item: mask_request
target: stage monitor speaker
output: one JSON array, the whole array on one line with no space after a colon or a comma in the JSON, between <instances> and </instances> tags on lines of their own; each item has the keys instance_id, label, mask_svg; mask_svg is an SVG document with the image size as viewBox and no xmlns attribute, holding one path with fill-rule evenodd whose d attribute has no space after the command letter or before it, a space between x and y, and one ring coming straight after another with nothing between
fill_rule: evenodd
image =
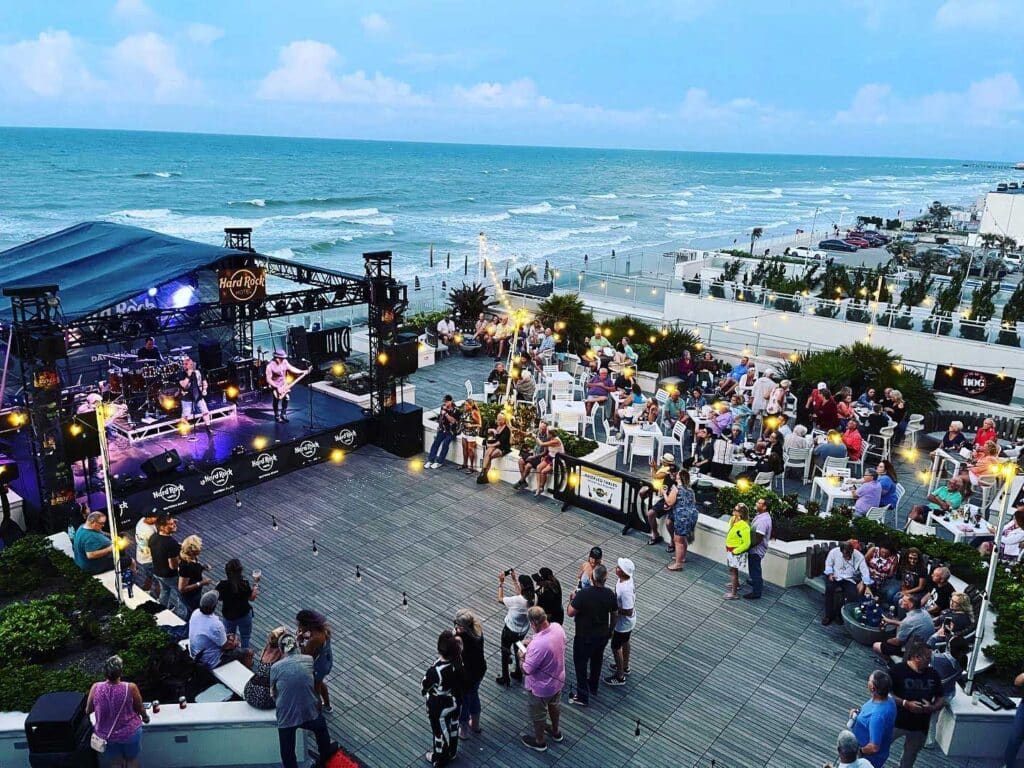
<instances>
[{"instance_id":1,"label":"stage monitor speaker","mask_svg":"<svg viewBox=\"0 0 1024 768\"><path fill-rule=\"evenodd\" d=\"M85 694L74 692L46 692L36 700L24 722L25 731L30 756L58 753L73 753L79 748L84 734L91 733L91 723L85 713L86 699Z\"/></svg>"},{"instance_id":2,"label":"stage monitor speaker","mask_svg":"<svg viewBox=\"0 0 1024 768\"><path fill-rule=\"evenodd\" d=\"M418 341L414 339L410 341L402 341L396 344L384 347L387 357L385 368L389 374L398 377L406 377L416 372L418 368Z\"/></svg>"},{"instance_id":3,"label":"stage monitor speaker","mask_svg":"<svg viewBox=\"0 0 1024 768\"><path fill-rule=\"evenodd\" d=\"M328 347L327 342L328 332L324 330L315 330L308 333L306 337L310 361L316 363L323 362L328 356Z\"/></svg>"},{"instance_id":4,"label":"stage monitor speaker","mask_svg":"<svg viewBox=\"0 0 1024 768\"><path fill-rule=\"evenodd\" d=\"M18 479L20 475L19 466L14 460L5 458L0 460L0 485L4 484L8 484Z\"/></svg>"},{"instance_id":5,"label":"stage monitor speaker","mask_svg":"<svg viewBox=\"0 0 1024 768\"><path fill-rule=\"evenodd\" d=\"M294 360L310 360L310 355L306 328L303 326L291 326L288 330L288 350L290 358Z\"/></svg>"},{"instance_id":6,"label":"stage monitor speaker","mask_svg":"<svg viewBox=\"0 0 1024 768\"><path fill-rule=\"evenodd\" d=\"M151 479L157 478L175 471L181 464L180 456L176 450L171 449L148 459L141 464L141 468L147 477Z\"/></svg>"},{"instance_id":7,"label":"stage monitor speaker","mask_svg":"<svg viewBox=\"0 0 1024 768\"><path fill-rule=\"evenodd\" d=\"M198 348L199 368L206 373L222 367L222 352L220 342L216 340L211 340L205 339L199 342Z\"/></svg>"},{"instance_id":8,"label":"stage monitor speaker","mask_svg":"<svg viewBox=\"0 0 1024 768\"><path fill-rule=\"evenodd\" d=\"M384 410L379 422L379 445L391 454L405 458L414 456L423 451L423 409L413 404L399 403Z\"/></svg>"},{"instance_id":9,"label":"stage monitor speaker","mask_svg":"<svg viewBox=\"0 0 1024 768\"><path fill-rule=\"evenodd\" d=\"M74 419L62 424L62 435L65 457L68 462L78 462L99 456L101 452L99 438L96 425L95 411L89 411L77 415Z\"/></svg>"},{"instance_id":10,"label":"stage monitor speaker","mask_svg":"<svg viewBox=\"0 0 1024 768\"><path fill-rule=\"evenodd\" d=\"M45 362L52 363L66 356L66 345L63 333L58 332L48 334L37 339L36 344L36 356L41 360Z\"/></svg>"}]
</instances>

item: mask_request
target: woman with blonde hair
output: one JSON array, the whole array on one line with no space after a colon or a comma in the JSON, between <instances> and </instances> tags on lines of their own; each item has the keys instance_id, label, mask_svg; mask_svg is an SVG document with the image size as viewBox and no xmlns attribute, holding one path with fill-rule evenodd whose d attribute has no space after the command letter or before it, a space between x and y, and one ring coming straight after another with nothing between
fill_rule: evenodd
<instances>
[{"instance_id":1,"label":"woman with blonde hair","mask_svg":"<svg viewBox=\"0 0 1024 768\"><path fill-rule=\"evenodd\" d=\"M726 538L726 563L729 568L730 582L728 590L723 597L728 600L738 599L739 580L739 569L747 570L747 553L751 545L751 537L748 506L739 502L734 508L729 523L729 527Z\"/></svg>"},{"instance_id":2,"label":"woman with blonde hair","mask_svg":"<svg viewBox=\"0 0 1024 768\"><path fill-rule=\"evenodd\" d=\"M464 403L461 418L463 469L473 475L476 471L476 459L477 447L481 441L480 434L482 427L482 416L476 402L471 398L467 398Z\"/></svg>"},{"instance_id":3,"label":"woman with blonde hair","mask_svg":"<svg viewBox=\"0 0 1024 768\"><path fill-rule=\"evenodd\" d=\"M279 644L281 637L288 633L287 627L279 626L270 632L265 646L261 654L253 658L251 668L253 675L246 684L243 693L244 700L252 706L258 709L270 710L275 708L275 702L270 690L270 667L284 656Z\"/></svg>"},{"instance_id":4,"label":"woman with blonde hair","mask_svg":"<svg viewBox=\"0 0 1024 768\"><path fill-rule=\"evenodd\" d=\"M484 448L484 459L481 471L477 478L477 484L485 484L489 483L488 472L492 464L511 450L511 432L504 412L498 412L496 419L496 427L489 429Z\"/></svg>"},{"instance_id":5,"label":"woman with blonde hair","mask_svg":"<svg viewBox=\"0 0 1024 768\"><path fill-rule=\"evenodd\" d=\"M481 733L480 720L481 705L479 695L479 688L486 674L487 666L484 650L484 640L481 623L473 612L468 609L459 609L454 616L455 635L461 640L463 648L462 653L464 672L464 680L459 721L459 737L464 739L469 737L470 732Z\"/></svg>"},{"instance_id":6,"label":"woman with blonde hair","mask_svg":"<svg viewBox=\"0 0 1024 768\"><path fill-rule=\"evenodd\" d=\"M207 568L198 560L203 547L202 539L196 535L190 535L184 539L181 545L178 569L178 588L188 612L186 620L199 608L203 587L211 584L212 580L204 576L203 572Z\"/></svg>"}]
</instances>

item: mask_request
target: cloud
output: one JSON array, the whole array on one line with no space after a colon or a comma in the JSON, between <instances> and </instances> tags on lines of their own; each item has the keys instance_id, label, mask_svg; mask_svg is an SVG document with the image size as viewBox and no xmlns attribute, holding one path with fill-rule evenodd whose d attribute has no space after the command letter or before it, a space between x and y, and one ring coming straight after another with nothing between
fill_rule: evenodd
<instances>
[{"instance_id":1,"label":"cloud","mask_svg":"<svg viewBox=\"0 0 1024 768\"><path fill-rule=\"evenodd\" d=\"M897 94L889 84L876 83L861 86L855 94L849 108L837 112L834 117L835 122L847 124L894 124L940 126L962 124L981 126L991 125L1009 120L1016 121L1017 115L1024 111L1024 94L1016 78L1011 73L1000 73L971 83L964 91L940 91L916 97L908 97Z\"/></svg>"},{"instance_id":2,"label":"cloud","mask_svg":"<svg viewBox=\"0 0 1024 768\"><path fill-rule=\"evenodd\" d=\"M678 116L689 121L708 123L734 123L738 121L778 122L787 119L787 113L769 105L765 105L751 98L742 97L724 101L715 101L705 89L694 87L687 90L682 101L677 110Z\"/></svg>"},{"instance_id":3,"label":"cloud","mask_svg":"<svg viewBox=\"0 0 1024 768\"><path fill-rule=\"evenodd\" d=\"M267 75L258 85L257 94L260 98L279 101L312 102L370 103L392 105L410 105L426 103L425 97L415 94L411 85L376 72L371 78L362 69L349 74L337 75L334 71L335 65L340 62L340 56L332 46L318 41L305 40L291 42L280 51L278 67Z\"/></svg>"},{"instance_id":4,"label":"cloud","mask_svg":"<svg viewBox=\"0 0 1024 768\"><path fill-rule=\"evenodd\" d=\"M458 103L472 107L490 109L520 109L536 107L544 108L552 106L555 102L539 94L534 82L528 78L521 78L508 83L488 82L481 82L469 87L455 86L453 90L454 100Z\"/></svg>"},{"instance_id":5,"label":"cloud","mask_svg":"<svg viewBox=\"0 0 1024 768\"><path fill-rule=\"evenodd\" d=\"M192 23L187 28L187 35L190 40L198 45L208 46L215 42L224 36L224 30L216 26L204 23Z\"/></svg>"},{"instance_id":6,"label":"cloud","mask_svg":"<svg viewBox=\"0 0 1024 768\"><path fill-rule=\"evenodd\" d=\"M144 33L127 37L114 46L110 54L110 64L113 77L120 93L138 97L150 95L157 101L163 102L184 100L198 90L198 84L191 80L179 66L174 47L156 33Z\"/></svg>"},{"instance_id":7,"label":"cloud","mask_svg":"<svg viewBox=\"0 0 1024 768\"><path fill-rule=\"evenodd\" d=\"M361 17L361 23L365 32L372 35L382 35L388 33L391 29L391 23L377 11Z\"/></svg>"},{"instance_id":8,"label":"cloud","mask_svg":"<svg viewBox=\"0 0 1024 768\"><path fill-rule=\"evenodd\" d=\"M1004 0L947 0L937 10L934 21L936 26L943 29L984 28L995 28L1007 24L1015 27L1019 10L1011 7L1011 3Z\"/></svg>"},{"instance_id":9,"label":"cloud","mask_svg":"<svg viewBox=\"0 0 1024 768\"><path fill-rule=\"evenodd\" d=\"M68 95L79 95L96 89L99 85L86 67L79 54L79 43L66 30L44 31L35 39L22 41L6 46L0 46L0 88L6 83L7 89L20 89L38 97L53 98Z\"/></svg>"},{"instance_id":10,"label":"cloud","mask_svg":"<svg viewBox=\"0 0 1024 768\"><path fill-rule=\"evenodd\" d=\"M155 20L155 14L143 0L117 0L113 10L113 14L116 19L122 22L137 25L143 25L151 23Z\"/></svg>"}]
</instances>

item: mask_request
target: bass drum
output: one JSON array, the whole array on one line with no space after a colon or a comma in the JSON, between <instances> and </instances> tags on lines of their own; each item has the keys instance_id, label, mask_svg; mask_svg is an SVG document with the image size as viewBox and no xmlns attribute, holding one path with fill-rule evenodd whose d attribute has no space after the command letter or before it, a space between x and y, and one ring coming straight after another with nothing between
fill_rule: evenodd
<instances>
[{"instance_id":1,"label":"bass drum","mask_svg":"<svg viewBox=\"0 0 1024 768\"><path fill-rule=\"evenodd\" d=\"M120 373L111 370L108 375L108 380L109 392L115 395L120 395L122 391L122 378Z\"/></svg>"}]
</instances>

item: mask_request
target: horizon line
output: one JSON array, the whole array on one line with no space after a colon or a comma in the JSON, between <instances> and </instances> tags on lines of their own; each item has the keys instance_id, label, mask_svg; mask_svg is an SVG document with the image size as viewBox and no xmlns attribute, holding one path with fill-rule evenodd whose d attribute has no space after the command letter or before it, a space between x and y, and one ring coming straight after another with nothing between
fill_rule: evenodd
<instances>
[{"instance_id":1,"label":"horizon line","mask_svg":"<svg viewBox=\"0 0 1024 768\"><path fill-rule=\"evenodd\" d=\"M917 160L935 162L952 162L991 166L995 170L1002 168L1013 170L1014 164L1010 161L972 158L930 157L911 155L873 155L752 151L738 151L691 149L680 149L544 144L495 143L408 139L339 137L277 134L253 132L188 131L165 129L106 128L34 125L0 125L0 131L14 130L37 131L76 131L106 133L128 133L191 136L210 136L230 138L255 138L312 141L388 144L432 145L465 147L598 151L676 154L707 154L718 155L798 157L845 159L901 160Z\"/></svg>"}]
</instances>

